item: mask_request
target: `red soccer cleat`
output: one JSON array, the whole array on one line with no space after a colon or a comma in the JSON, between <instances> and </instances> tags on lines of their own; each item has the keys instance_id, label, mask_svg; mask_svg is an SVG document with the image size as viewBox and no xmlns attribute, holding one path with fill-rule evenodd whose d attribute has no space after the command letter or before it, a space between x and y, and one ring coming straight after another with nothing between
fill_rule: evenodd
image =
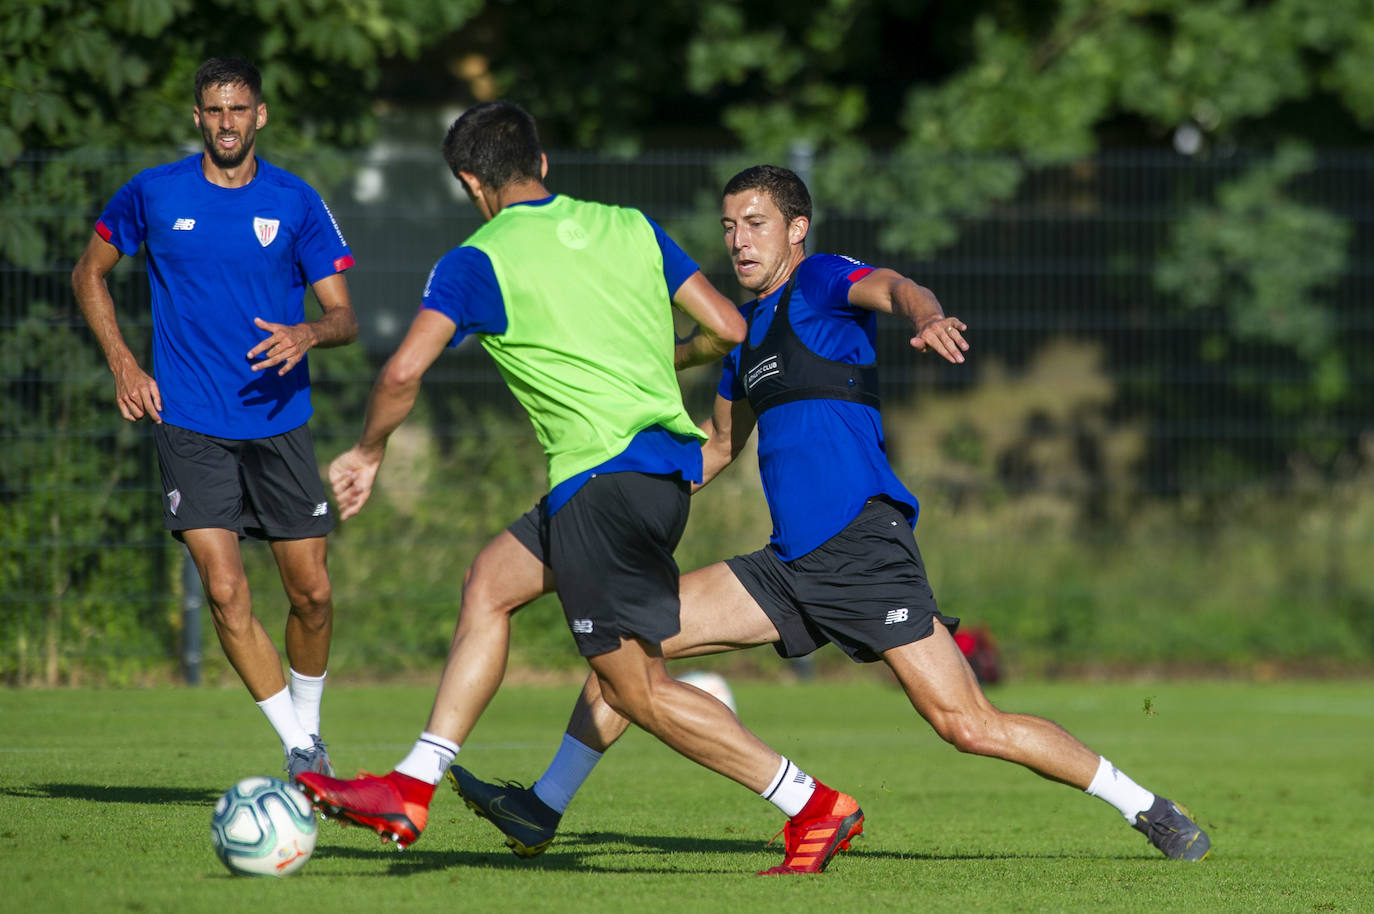
<instances>
[{"instance_id":1,"label":"red soccer cleat","mask_svg":"<svg viewBox=\"0 0 1374 914\"><path fill-rule=\"evenodd\" d=\"M365 773L352 780L339 779L312 772L304 772L297 776L297 783L324 817L331 818L337 817L376 830L383 840L391 840L402 850L418 840L427 823L428 805L434 790L434 786L394 771L381 777Z\"/></svg>"},{"instance_id":2,"label":"red soccer cleat","mask_svg":"<svg viewBox=\"0 0 1374 914\"><path fill-rule=\"evenodd\" d=\"M852 839L862 834L864 814L855 799L826 786L817 781L815 791L803 809L788 821L781 833L785 834L785 856L783 864L758 873L758 875L775 875L822 872L833 856L842 850L848 850Z\"/></svg>"}]
</instances>

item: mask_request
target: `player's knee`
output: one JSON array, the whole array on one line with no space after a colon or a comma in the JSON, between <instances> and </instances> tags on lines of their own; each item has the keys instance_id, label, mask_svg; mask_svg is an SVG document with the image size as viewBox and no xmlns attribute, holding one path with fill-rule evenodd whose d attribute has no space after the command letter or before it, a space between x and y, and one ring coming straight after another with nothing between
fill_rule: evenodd
<instances>
[{"instance_id":1,"label":"player's knee","mask_svg":"<svg viewBox=\"0 0 1374 914\"><path fill-rule=\"evenodd\" d=\"M658 733L661 728L659 724L661 715L651 692L640 690L617 690L603 679L601 693L604 703L621 716L651 733Z\"/></svg>"},{"instance_id":2,"label":"player's knee","mask_svg":"<svg viewBox=\"0 0 1374 914\"><path fill-rule=\"evenodd\" d=\"M600 700L617 713L633 721L635 720L631 706L634 703L624 700L620 692L616 690L612 684L603 680L601 685Z\"/></svg>"},{"instance_id":3,"label":"player's knee","mask_svg":"<svg viewBox=\"0 0 1374 914\"><path fill-rule=\"evenodd\" d=\"M333 612L331 590L327 587L298 595L291 599L291 611L306 628L312 631L320 630L331 622Z\"/></svg>"},{"instance_id":4,"label":"player's knee","mask_svg":"<svg viewBox=\"0 0 1374 914\"><path fill-rule=\"evenodd\" d=\"M939 735L962 753L989 756L999 754L1000 741L997 735L1000 731L995 722L982 715L971 715L953 714L945 717L935 725Z\"/></svg>"},{"instance_id":5,"label":"player's knee","mask_svg":"<svg viewBox=\"0 0 1374 914\"><path fill-rule=\"evenodd\" d=\"M320 574L307 581L296 581L287 587L287 594L291 607L291 611L307 624L321 625L332 617L332 587L327 575Z\"/></svg>"},{"instance_id":6,"label":"player's knee","mask_svg":"<svg viewBox=\"0 0 1374 914\"><path fill-rule=\"evenodd\" d=\"M251 617L251 606L246 578L231 575L212 576L204 581L205 598L215 622L231 626L237 621Z\"/></svg>"},{"instance_id":7,"label":"player's knee","mask_svg":"<svg viewBox=\"0 0 1374 914\"><path fill-rule=\"evenodd\" d=\"M494 577L492 572L470 567L465 574L462 595L462 612L473 617L505 617L510 615L527 601L512 596L510 588L502 581Z\"/></svg>"}]
</instances>

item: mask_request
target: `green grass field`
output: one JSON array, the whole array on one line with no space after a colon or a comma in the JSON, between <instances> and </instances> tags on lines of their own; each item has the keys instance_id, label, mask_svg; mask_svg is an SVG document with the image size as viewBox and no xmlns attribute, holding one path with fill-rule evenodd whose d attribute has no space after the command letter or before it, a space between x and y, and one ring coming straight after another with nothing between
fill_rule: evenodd
<instances>
[{"instance_id":1,"label":"green grass field","mask_svg":"<svg viewBox=\"0 0 1374 914\"><path fill-rule=\"evenodd\" d=\"M736 911L1374 911L1374 682L1011 684L991 691L998 706L1055 718L1142 783L1188 805L1213 838L1213 854L1199 865L1168 862L1101 802L1002 762L962 756L935 737L895 687L877 676L841 683L733 684L745 723L812 773L861 799L867 833L822 876L759 880L752 873L780 861L780 849L764 845L783 822L772 807L746 790L698 768L636 730L609 753L568 812L561 837L541 859L520 861L442 785L423 838L402 853L367 832L325 823L313 858L300 874L282 881L230 877L215 858L207 835L216 796L240 776L280 773L276 744L260 714L240 689L0 691L0 876L5 910L14 912L519 911L597 912ZM333 687L325 699L326 736L340 771L388 770L409 747L424 720L432 693L429 687ZM504 688L459 757L478 775L532 780L553 754L575 689Z\"/></svg>"}]
</instances>

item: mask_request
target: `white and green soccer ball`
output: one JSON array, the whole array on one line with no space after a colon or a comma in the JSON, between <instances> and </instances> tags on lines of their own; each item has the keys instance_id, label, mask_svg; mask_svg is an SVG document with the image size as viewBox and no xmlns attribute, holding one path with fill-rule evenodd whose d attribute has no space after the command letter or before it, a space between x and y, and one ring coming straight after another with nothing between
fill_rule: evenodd
<instances>
[{"instance_id":1,"label":"white and green soccer ball","mask_svg":"<svg viewBox=\"0 0 1374 914\"><path fill-rule=\"evenodd\" d=\"M284 877L297 871L305 865L314 849L317 837L317 821L310 803L301 791L280 779L259 776L242 779L222 795L215 806L211 824L211 838L217 856L233 874Z\"/></svg>"}]
</instances>

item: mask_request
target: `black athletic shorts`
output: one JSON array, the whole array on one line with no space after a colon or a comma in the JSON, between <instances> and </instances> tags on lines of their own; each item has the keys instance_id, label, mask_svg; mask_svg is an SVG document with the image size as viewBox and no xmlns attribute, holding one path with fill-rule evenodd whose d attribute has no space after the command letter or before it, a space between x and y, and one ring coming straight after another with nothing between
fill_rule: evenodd
<instances>
[{"instance_id":1,"label":"black athletic shorts","mask_svg":"<svg viewBox=\"0 0 1374 914\"><path fill-rule=\"evenodd\" d=\"M683 533L689 513L690 487L680 477L627 472L592 476L550 519L544 499L509 527L509 531L553 572L567 622L582 656L589 657L618 649L624 637L635 637L656 645L679 632L679 570L672 555Z\"/></svg>"},{"instance_id":2,"label":"black athletic shorts","mask_svg":"<svg viewBox=\"0 0 1374 914\"><path fill-rule=\"evenodd\" d=\"M323 536L333 528L333 520L318 469L308 424L270 438L240 440L219 438L163 423L154 426L163 491L164 526L180 540L187 529L220 528L258 539L302 539Z\"/></svg>"},{"instance_id":3,"label":"black athletic shorts","mask_svg":"<svg viewBox=\"0 0 1374 914\"><path fill-rule=\"evenodd\" d=\"M785 563L771 547L727 560L727 565L777 628L781 639L773 646L781 657L801 657L832 641L855 662L879 661L881 652L929 637L936 617L953 633L960 620L939 613L918 549L904 514L882 498L873 498L847 527L810 553Z\"/></svg>"}]
</instances>

